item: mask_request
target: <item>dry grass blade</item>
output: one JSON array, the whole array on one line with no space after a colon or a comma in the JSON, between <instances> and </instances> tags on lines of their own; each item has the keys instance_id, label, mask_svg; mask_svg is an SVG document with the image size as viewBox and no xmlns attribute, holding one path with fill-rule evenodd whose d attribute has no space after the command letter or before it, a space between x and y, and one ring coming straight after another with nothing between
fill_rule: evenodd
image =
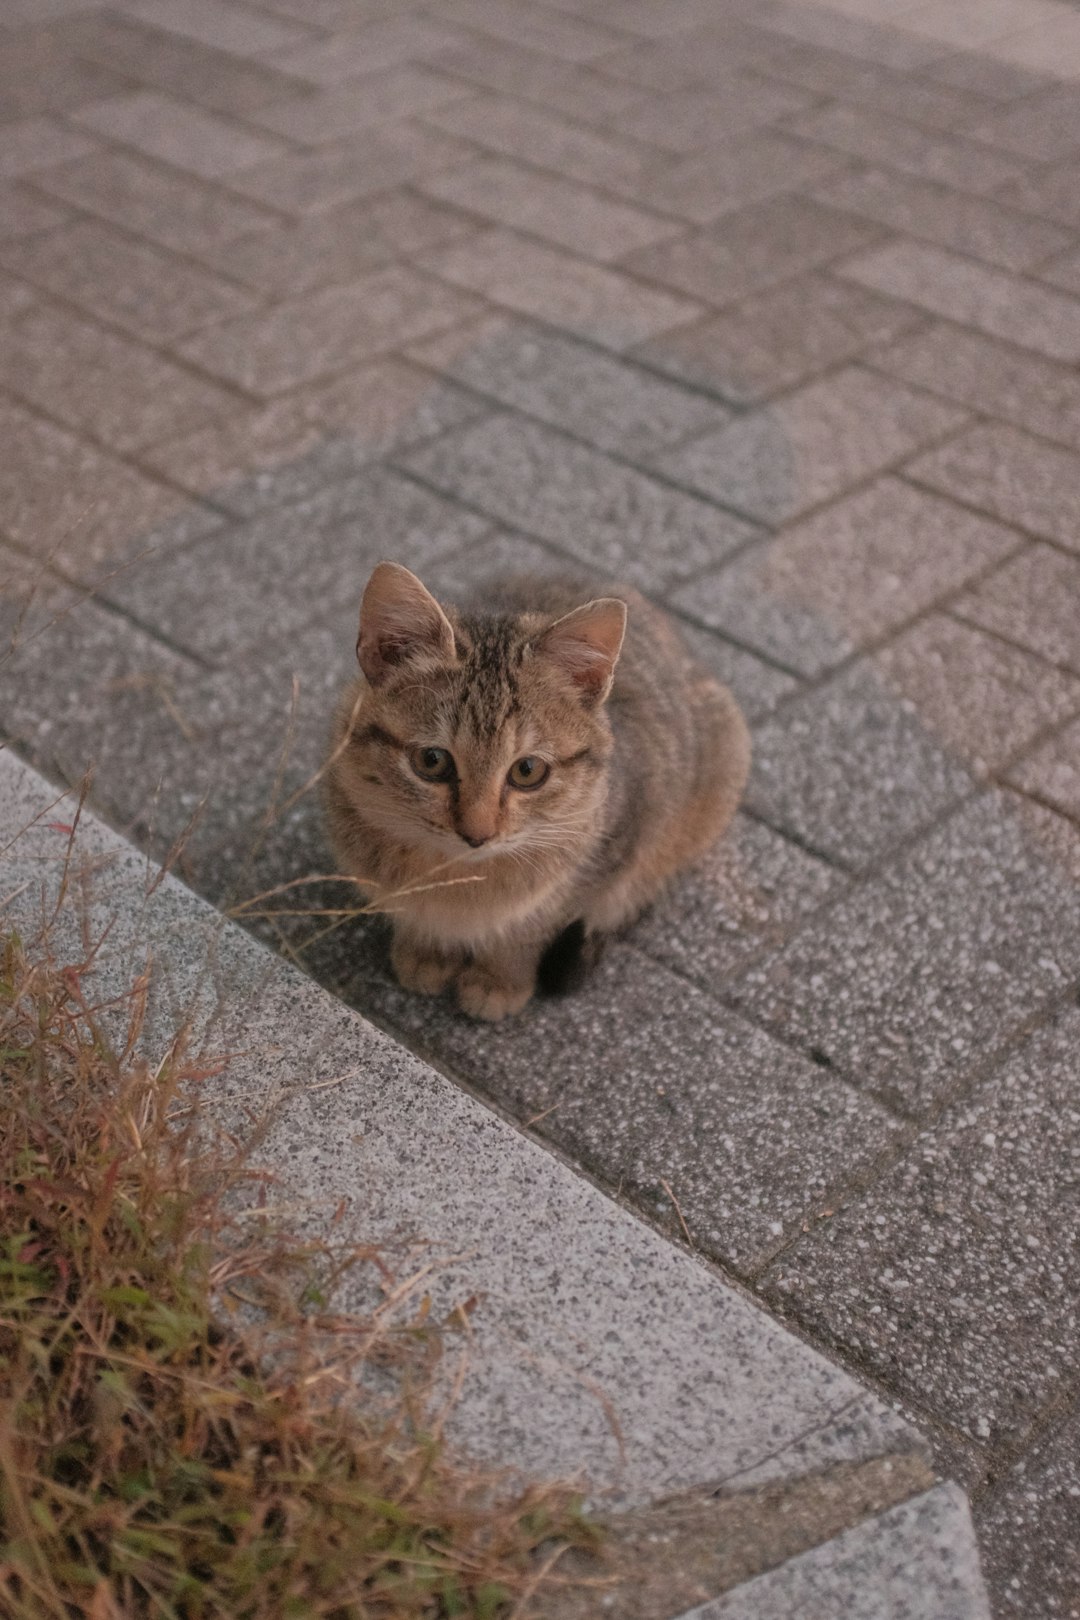
<instances>
[{"instance_id":1,"label":"dry grass blade","mask_svg":"<svg viewBox=\"0 0 1080 1620\"><path fill-rule=\"evenodd\" d=\"M187 1061L182 1037L152 1066L138 1056L146 983L132 986L125 1037L110 1044L81 985L93 964L28 959L17 937L0 944L0 1411L0 1611L7 1620L278 1620L290 1616L367 1620L483 1620L557 1612L559 1548L593 1539L568 1488L531 1486L465 1465L447 1451L423 1397L440 1345L416 1277L395 1278L379 1251L334 1238L290 1238L279 1210L252 1214L250 1192L267 1180L198 1107L199 1082L208 1070ZM337 1311L333 1291L357 1267L367 1268L378 1305L364 1318ZM377 1397L357 1375L364 1365L380 1368ZM259 1312L230 1308L230 1300L258 1301Z\"/></svg>"}]
</instances>

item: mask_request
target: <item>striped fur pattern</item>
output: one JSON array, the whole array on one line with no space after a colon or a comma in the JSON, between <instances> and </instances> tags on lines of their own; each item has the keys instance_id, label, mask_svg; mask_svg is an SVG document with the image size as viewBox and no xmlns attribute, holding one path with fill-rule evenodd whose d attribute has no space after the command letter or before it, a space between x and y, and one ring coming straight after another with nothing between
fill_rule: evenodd
<instances>
[{"instance_id":1,"label":"striped fur pattern","mask_svg":"<svg viewBox=\"0 0 1080 1620\"><path fill-rule=\"evenodd\" d=\"M380 563L364 592L358 646L361 676L344 694L335 719L326 795L329 828L341 867L393 921L392 967L404 987L433 995L452 985L464 1012L492 1020L520 1011L534 994L540 962L555 940L575 934L591 945L631 923L671 877L701 854L729 825L745 784L749 762L748 730L731 694L690 659L668 618L633 590L619 589L600 599L581 581L517 578L486 587L479 602L441 606L407 569Z\"/></svg>"}]
</instances>

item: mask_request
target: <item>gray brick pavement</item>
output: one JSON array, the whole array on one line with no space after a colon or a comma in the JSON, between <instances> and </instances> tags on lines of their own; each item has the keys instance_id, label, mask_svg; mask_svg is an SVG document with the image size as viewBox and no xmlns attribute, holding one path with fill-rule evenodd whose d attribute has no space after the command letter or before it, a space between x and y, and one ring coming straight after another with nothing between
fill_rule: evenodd
<instances>
[{"instance_id":1,"label":"gray brick pavement","mask_svg":"<svg viewBox=\"0 0 1080 1620\"><path fill-rule=\"evenodd\" d=\"M198 812L180 867L206 894L231 901L327 862L312 793L332 692L350 664L356 601L372 561L398 555L451 596L491 569L579 565L632 577L682 614L693 647L740 695L758 737L754 788L735 837L634 930L581 999L493 1032L403 996L387 980L379 931L298 917L248 920L672 1230L676 1196L698 1244L931 1427L974 1487L999 1617L1073 1616L1079 1582L1070 1457L1080 1373L1069 1307L1072 997L1078 986L1080 623L1080 15L1067 0L965 0L963 7L798 0L452 1L407 9L360 0L10 1L0 23L0 626L18 645L0 660L0 729L59 778L97 762L94 799L160 853Z\"/></svg>"}]
</instances>

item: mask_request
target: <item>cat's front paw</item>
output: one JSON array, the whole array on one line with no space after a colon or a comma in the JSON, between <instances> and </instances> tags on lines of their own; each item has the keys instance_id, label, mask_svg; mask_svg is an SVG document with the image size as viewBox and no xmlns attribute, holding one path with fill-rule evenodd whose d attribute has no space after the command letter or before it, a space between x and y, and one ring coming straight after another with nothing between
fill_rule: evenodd
<instances>
[{"instance_id":1,"label":"cat's front paw","mask_svg":"<svg viewBox=\"0 0 1080 1620\"><path fill-rule=\"evenodd\" d=\"M426 995L438 995L450 984L460 965L460 960L449 957L395 936L391 950L391 963L398 982L404 989Z\"/></svg>"},{"instance_id":2,"label":"cat's front paw","mask_svg":"<svg viewBox=\"0 0 1080 1620\"><path fill-rule=\"evenodd\" d=\"M508 984L479 964L473 964L461 973L457 981L457 992L460 1008L472 1018L495 1021L520 1012L532 997L533 984Z\"/></svg>"}]
</instances>

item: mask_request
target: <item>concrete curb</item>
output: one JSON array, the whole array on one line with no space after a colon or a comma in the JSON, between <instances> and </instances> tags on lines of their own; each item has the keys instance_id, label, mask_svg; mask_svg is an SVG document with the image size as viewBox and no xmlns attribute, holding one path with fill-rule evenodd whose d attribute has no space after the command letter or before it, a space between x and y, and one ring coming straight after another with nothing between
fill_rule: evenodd
<instances>
[{"instance_id":1,"label":"concrete curb","mask_svg":"<svg viewBox=\"0 0 1080 1620\"><path fill-rule=\"evenodd\" d=\"M8 752L0 754L0 847L4 847L4 920L28 937L55 911L52 938L60 950L109 927L94 980L102 997L122 987L153 956L153 991L146 1040L165 1040L177 1015L189 1014L207 1050L238 1052L214 1087L214 1104L239 1122L276 1104L261 1159L279 1174L281 1198L333 1208L346 1198L363 1234L410 1259L422 1250L439 1263L430 1285L436 1309L473 1297L469 1370L452 1425L458 1444L540 1475L579 1476L604 1512L619 1512L693 1489L723 1496L834 1473L871 1459L908 1459L924 1450L919 1436L899 1417L691 1255L672 1245L569 1168L230 923L84 811L71 839L74 804ZM694 1612L698 1620L796 1614L884 1620L914 1615L973 1620L989 1615L963 1493L941 1485L874 1518L854 1510L848 1528Z\"/></svg>"}]
</instances>

